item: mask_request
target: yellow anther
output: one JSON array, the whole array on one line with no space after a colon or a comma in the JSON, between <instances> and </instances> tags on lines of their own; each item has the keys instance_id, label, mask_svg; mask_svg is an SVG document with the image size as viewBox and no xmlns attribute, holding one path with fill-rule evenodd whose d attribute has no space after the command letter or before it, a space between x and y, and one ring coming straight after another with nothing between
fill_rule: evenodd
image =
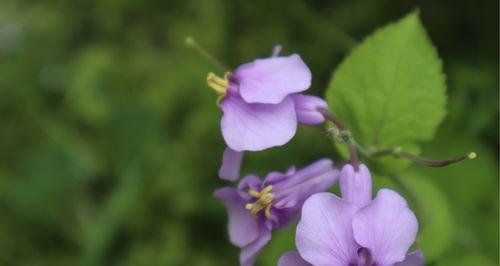
<instances>
[{"instance_id":1,"label":"yellow anther","mask_svg":"<svg viewBox=\"0 0 500 266\"><path fill-rule=\"evenodd\" d=\"M272 220L272 219L270 211L272 206L272 202L274 199L274 194L270 193L272 189L272 185L268 185L270 186L267 186L259 192L255 190L251 189L249 189L248 194L257 199L258 200L253 203L249 203L245 205L245 208L251 212L252 216L256 216L260 211L264 210L265 215L268 220Z\"/></svg>"},{"instance_id":2,"label":"yellow anther","mask_svg":"<svg viewBox=\"0 0 500 266\"><path fill-rule=\"evenodd\" d=\"M272 185L269 185L265 187L261 192L261 194L265 194L269 193L272 189L273 188Z\"/></svg>"},{"instance_id":3,"label":"yellow anther","mask_svg":"<svg viewBox=\"0 0 500 266\"><path fill-rule=\"evenodd\" d=\"M261 196L260 192L258 192L252 189L251 188L248 192L248 194L249 194L254 197L259 198Z\"/></svg>"},{"instance_id":4,"label":"yellow anther","mask_svg":"<svg viewBox=\"0 0 500 266\"><path fill-rule=\"evenodd\" d=\"M222 78L218 76L211 72L207 75L207 82L208 86L214 90L218 95L218 97L216 101L217 105L220 106L220 102L226 97L228 88L229 88L229 80L231 73L232 72L227 72L224 74L224 78Z\"/></svg>"},{"instance_id":5,"label":"yellow anther","mask_svg":"<svg viewBox=\"0 0 500 266\"><path fill-rule=\"evenodd\" d=\"M477 156L478 155L474 152L470 152L472 153L469 153L467 157L469 158L467 159L471 159L471 160L476 158Z\"/></svg>"},{"instance_id":6,"label":"yellow anther","mask_svg":"<svg viewBox=\"0 0 500 266\"><path fill-rule=\"evenodd\" d=\"M230 74L228 71L223 78L220 77L211 72L207 75L207 82L208 86L212 88L219 96L225 96L229 85L228 79Z\"/></svg>"}]
</instances>

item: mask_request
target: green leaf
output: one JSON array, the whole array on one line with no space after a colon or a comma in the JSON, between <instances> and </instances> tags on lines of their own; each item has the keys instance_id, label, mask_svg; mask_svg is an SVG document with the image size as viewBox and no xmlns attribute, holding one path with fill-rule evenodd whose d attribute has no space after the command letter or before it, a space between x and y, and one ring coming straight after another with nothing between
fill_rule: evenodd
<instances>
[{"instance_id":1,"label":"green leaf","mask_svg":"<svg viewBox=\"0 0 500 266\"><path fill-rule=\"evenodd\" d=\"M460 256L456 257L452 259L448 259L444 261L437 264L439 266L467 266L471 265L486 266L491 266L498 265L495 262L483 254L477 253L479 254L463 254Z\"/></svg>"},{"instance_id":2,"label":"green leaf","mask_svg":"<svg viewBox=\"0 0 500 266\"><path fill-rule=\"evenodd\" d=\"M336 70L327 90L327 100L332 111L342 119L351 131L354 137L361 145L370 149L383 149L399 146L403 148L413 147L420 142L431 140L437 127L445 116L446 91L445 78L442 72L442 65L437 53L420 21L418 13L414 12L397 22L384 27L378 30L359 45L341 64Z\"/></svg>"},{"instance_id":3,"label":"green leaf","mask_svg":"<svg viewBox=\"0 0 500 266\"><path fill-rule=\"evenodd\" d=\"M454 230L454 224L452 215L450 209L450 205L445 196L432 180L426 179L419 175L412 173L408 173L398 178L399 182L405 186L409 192L403 190L394 182L387 178L374 178L374 188L388 187L392 188L402 193L409 202L412 209L416 214L419 222L419 231L416 246L422 249L427 262L433 261L441 256L446 250L451 243Z\"/></svg>"}]
</instances>

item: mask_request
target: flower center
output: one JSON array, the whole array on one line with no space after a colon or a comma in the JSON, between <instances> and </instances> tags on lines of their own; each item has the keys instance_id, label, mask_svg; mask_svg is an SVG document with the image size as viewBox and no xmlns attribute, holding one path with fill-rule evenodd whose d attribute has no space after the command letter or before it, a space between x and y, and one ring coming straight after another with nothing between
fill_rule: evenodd
<instances>
[{"instance_id":1,"label":"flower center","mask_svg":"<svg viewBox=\"0 0 500 266\"><path fill-rule=\"evenodd\" d=\"M227 91L229 87L229 83L228 79L231 74L229 71L224 74L224 78L222 78L211 72L207 75L207 82L208 86L214 90L218 95L217 103L221 101L227 94Z\"/></svg>"},{"instance_id":2,"label":"flower center","mask_svg":"<svg viewBox=\"0 0 500 266\"><path fill-rule=\"evenodd\" d=\"M372 260L372 256L370 250L366 248L362 247L360 248L359 248L357 252L358 258L358 266L377 266Z\"/></svg>"},{"instance_id":3,"label":"flower center","mask_svg":"<svg viewBox=\"0 0 500 266\"><path fill-rule=\"evenodd\" d=\"M245 208L251 212L252 216L256 216L258 212L259 212L264 209L265 209L265 215L268 220L272 220L271 213L270 215L270 210L272 206L272 202L275 198L274 194L270 193L272 189L272 185L268 185L263 189L259 192L256 191L252 189L249 189L248 194L249 194L253 197L257 198L258 199L254 203L250 203L246 204Z\"/></svg>"}]
</instances>

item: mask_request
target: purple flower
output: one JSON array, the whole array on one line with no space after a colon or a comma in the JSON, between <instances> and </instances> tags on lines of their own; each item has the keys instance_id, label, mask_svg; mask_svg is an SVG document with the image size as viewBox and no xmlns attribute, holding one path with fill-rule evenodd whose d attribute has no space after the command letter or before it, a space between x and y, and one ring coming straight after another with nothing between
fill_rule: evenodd
<instances>
[{"instance_id":1,"label":"purple flower","mask_svg":"<svg viewBox=\"0 0 500 266\"><path fill-rule=\"evenodd\" d=\"M219 94L219 104L224 113L221 122L222 135L229 148L235 152L250 151L260 151L271 147L285 145L295 134L298 123L308 125L314 125L324 122L324 117L317 109L327 109L327 103L319 97L297 94L308 89L311 84L311 72L307 66L298 54L287 56L277 56L280 50L279 46L273 50L273 57L262 59L257 59L252 62L241 65L232 74L228 72L224 78L219 77L212 73L207 76L207 84ZM221 171L221 178L232 180L236 178L234 172Z\"/></svg>"},{"instance_id":2,"label":"purple flower","mask_svg":"<svg viewBox=\"0 0 500 266\"><path fill-rule=\"evenodd\" d=\"M302 215L296 231L296 245L299 252L289 252L284 254L278 263L279 266L303 266L307 265L324 266L411 266L423 265L423 257L420 251L407 254L408 250L414 241L418 230L418 221L404 199L397 192L387 189L379 190L375 199L371 200L371 176L365 164L360 166L357 173L351 165L345 165L340 174L341 198L329 193L318 193L306 200L302 208Z\"/></svg>"},{"instance_id":3,"label":"purple flower","mask_svg":"<svg viewBox=\"0 0 500 266\"><path fill-rule=\"evenodd\" d=\"M297 97L299 92L307 90L311 84L311 72L297 53L286 57L274 57L263 59L258 59L252 62L239 66L229 78L220 105L224 113L221 122L222 134L228 146L235 151L260 151L275 146L280 146L286 143L295 135L297 123L309 124L318 124L324 121L323 116L316 109L321 108L326 108L327 104L320 98L313 96Z\"/></svg>"},{"instance_id":4,"label":"purple flower","mask_svg":"<svg viewBox=\"0 0 500 266\"><path fill-rule=\"evenodd\" d=\"M273 228L283 228L299 214L303 202L312 194L324 191L333 185L338 179L339 171L333 168L333 162L328 159L321 159L298 171L292 166L286 173L270 172L263 181L254 175L248 175L241 180L236 188L228 187L217 189L213 194L223 202L228 212L229 220L228 230L231 243L241 248L240 257L240 264L244 266L252 266L260 249L271 239L271 232Z\"/></svg>"}]
</instances>

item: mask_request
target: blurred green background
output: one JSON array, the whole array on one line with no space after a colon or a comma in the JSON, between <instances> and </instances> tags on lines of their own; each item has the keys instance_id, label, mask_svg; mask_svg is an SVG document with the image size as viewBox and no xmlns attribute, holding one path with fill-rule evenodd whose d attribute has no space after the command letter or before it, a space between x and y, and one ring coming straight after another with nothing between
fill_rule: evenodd
<instances>
[{"instance_id":1,"label":"blurred green background","mask_svg":"<svg viewBox=\"0 0 500 266\"><path fill-rule=\"evenodd\" d=\"M390 1L386 0L314 1L239 1L219 0L187 1L131 0L68 1L58 0L0 0L0 265L237 265L238 250L227 241L225 209L211 194L214 189L228 184L216 178L224 145L219 129L220 110L215 105L216 96L205 84L206 73L217 69L183 44L185 37L191 36L231 67L269 54L274 44L283 44L285 54L299 52L313 72L313 87L309 93L322 95L334 69L352 48L375 29L399 18L418 7L424 24L443 61L448 85L448 114L434 141L424 146L423 155L444 158L470 151L478 152L478 159L438 169L413 165L407 173L401 173L401 180L420 191L423 204L435 209L432 215L416 211L420 219L431 225L418 239L428 258L428 265L498 265L498 85L498 1ZM271 170L284 170L290 164L301 166L321 156L339 157L321 129L301 128L290 145L247 155L243 172L265 173ZM257 265L275 265L282 251L294 249L294 226L277 233L263 252Z\"/></svg>"}]
</instances>

